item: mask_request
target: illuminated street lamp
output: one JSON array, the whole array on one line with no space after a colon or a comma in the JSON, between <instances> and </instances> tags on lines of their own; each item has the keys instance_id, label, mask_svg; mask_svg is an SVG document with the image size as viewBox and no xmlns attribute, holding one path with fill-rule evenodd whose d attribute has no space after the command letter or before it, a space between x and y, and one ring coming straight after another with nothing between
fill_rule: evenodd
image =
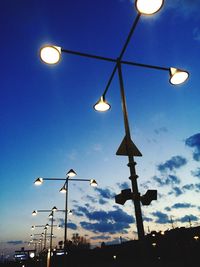
<instances>
[{"instance_id":1,"label":"illuminated street lamp","mask_svg":"<svg viewBox=\"0 0 200 267\"><path fill-rule=\"evenodd\" d=\"M52 250L52 243L53 231L53 227L58 225L53 225L54 217L54 213L57 212L65 212L65 210L58 210L55 206L50 210L34 210L32 213L33 216L36 216L39 211L39 213L42 212L50 212L49 217L51 220L51 224L50 228L51 226L50 230L51 228L50 239L50 253ZM47 230L49 225L47 224L43 227L45 227L45 230ZM32 229L36 227L36 226L33 226L32 225ZM45 240L45 247L46 245L46 238ZM39 226L37 226L37 227L41 227Z\"/></svg>"},{"instance_id":2,"label":"illuminated street lamp","mask_svg":"<svg viewBox=\"0 0 200 267\"><path fill-rule=\"evenodd\" d=\"M165 0L135 0L135 6L138 13L134 21L126 40L118 57L116 58L112 58L65 49L61 47L58 48L53 45L47 45L41 48L41 52L48 47L49 51L53 52L49 59L42 57L42 53L40 52L41 60L48 64L54 64L59 62L62 53L70 54L83 57L91 58L103 61L114 63L114 67L103 93L97 102L93 107L96 110L101 112L109 110L111 106L106 100L106 94L114 77L116 72L118 73L122 107L125 132L125 136L118 149L116 155L127 156L128 158L128 166L130 170L130 177L132 188L132 192L130 192L127 188L119 198L123 197L122 202L126 202L125 196L129 197L126 199L132 199L134 204L137 230L139 240L144 239L144 230L141 206L141 201L143 205L148 205L152 200L157 198L157 194L156 190L148 190L145 196L140 196L137 181L138 176L136 173L134 157L142 156L142 154L133 142L131 138L126 101L122 69L122 65L127 65L163 71L167 72L169 76L169 82L173 85L179 85L186 81L189 77L189 73L186 71L176 67L165 67L123 60L123 57L132 36L142 15L152 15L159 11L163 6ZM61 191L62 192L67 191L67 184L65 184ZM43 178L38 178L35 182L41 183ZM58 55L55 58L54 54ZM56 58L56 60L52 59Z\"/></svg>"},{"instance_id":3,"label":"illuminated street lamp","mask_svg":"<svg viewBox=\"0 0 200 267\"><path fill-rule=\"evenodd\" d=\"M98 186L96 180L92 179L83 179L75 178L77 179L71 178L77 175L77 173L72 169L71 169L67 172L66 177L67 178L37 178L34 183L36 185L41 185L44 181L48 180L46 181L64 181L64 185L62 187L59 191L60 193L64 193L66 194L65 201L65 213L64 232L64 251L66 255L67 236L67 225L68 215L71 215L73 211L69 210L68 209L68 185L69 181L82 182L84 181L89 182L92 187ZM34 212L36 212L35 210ZM35 216L35 213L34 214Z\"/></svg>"}]
</instances>

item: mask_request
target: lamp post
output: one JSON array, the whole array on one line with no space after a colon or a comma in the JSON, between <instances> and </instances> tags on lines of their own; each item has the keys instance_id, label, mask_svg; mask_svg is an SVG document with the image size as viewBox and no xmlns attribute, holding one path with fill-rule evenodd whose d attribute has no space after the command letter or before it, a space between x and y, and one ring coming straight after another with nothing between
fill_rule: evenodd
<instances>
[{"instance_id":1,"label":"lamp post","mask_svg":"<svg viewBox=\"0 0 200 267\"><path fill-rule=\"evenodd\" d=\"M50 224L45 224L47 225L33 225L31 226L31 230L35 230L35 228L42 227L44 228L44 233L41 234L44 240L44 244L43 249L46 249L46 244L47 232L49 225ZM33 236L35 235L34 233ZM54 224L53 226L55 226ZM41 246L42 248L42 245Z\"/></svg>"},{"instance_id":2,"label":"lamp post","mask_svg":"<svg viewBox=\"0 0 200 267\"><path fill-rule=\"evenodd\" d=\"M134 204L137 230L139 240L144 239L144 228L140 201L144 205L149 205L150 201L157 198L157 190L148 190L144 196L140 196L137 183L137 176L135 167L136 163L133 157L142 156L142 154L133 142L131 138L125 94L122 70L122 65L127 65L158 70L168 72L169 76L169 82L173 85L181 84L187 80L190 74L185 70L173 67L166 67L122 60L123 56L137 26L140 18L143 15L152 15L159 11L163 6L165 0L135 0L135 6L138 14L135 19L125 42L118 57L114 58L107 57L70 50L64 49L58 46L52 45L46 45L41 48L40 53L40 57L43 62L47 64L57 64L61 59L62 53L70 54L83 57L92 58L98 60L107 61L115 64L105 89L102 95L96 104L93 106L95 110L101 112L106 111L111 108L110 104L107 102L105 97L116 72L118 73L119 82L121 97L122 108L125 132L125 136L121 144L118 149L116 154L126 156L128 157L128 166L130 170L130 175L129 179L131 180L132 191L126 190L121 195L115 196L123 199L116 203L124 204L127 199L132 199Z\"/></svg>"},{"instance_id":3,"label":"lamp post","mask_svg":"<svg viewBox=\"0 0 200 267\"><path fill-rule=\"evenodd\" d=\"M66 210L58 210L55 206L50 210L34 210L32 213L33 216L36 216L39 211L39 213L42 212L50 212L49 217L51 219L50 230L50 253L52 250L52 245L53 231L53 227L58 225L53 225L54 217L54 213L57 212L63 212ZM48 224L46 224L45 227L45 235L48 227ZM33 226L31 227L35 227L37 226ZM46 245L46 241L45 239L45 243ZM46 239L46 234L45 237Z\"/></svg>"},{"instance_id":4,"label":"lamp post","mask_svg":"<svg viewBox=\"0 0 200 267\"><path fill-rule=\"evenodd\" d=\"M65 193L65 214L64 233L64 252L66 256L67 238L67 228L68 214L72 213L71 212L71 210L68 210L68 185L69 181L81 182L86 181L86 182L90 182L90 185L94 187L97 186L97 182L93 179L83 179L75 178L77 179L71 178L77 175L75 171L72 169L71 169L67 172L66 177L67 178L42 178L40 177L35 180L34 184L37 185L41 185L45 180L48 181L64 181L64 184L60 190L59 189L60 193Z\"/></svg>"}]
</instances>

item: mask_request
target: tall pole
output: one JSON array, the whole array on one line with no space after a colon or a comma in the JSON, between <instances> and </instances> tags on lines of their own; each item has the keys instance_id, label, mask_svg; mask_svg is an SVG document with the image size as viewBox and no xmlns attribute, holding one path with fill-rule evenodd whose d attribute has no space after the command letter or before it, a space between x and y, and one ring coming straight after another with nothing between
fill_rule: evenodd
<instances>
[{"instance_id":1,"label":"tall pole","mask_svg":"<svg viewBox=\"0 0 200 267\"><path fill-rule=\"evenodd\" d=\"M134 196L133 201L135 209L136 225L137 225L138 237L141 241L144 237L144 229L142 216L140 198L140 194L138 190L137 180L138 176L137 176L135 168L136 162L134 161L134 157L132 154L131 147L132 143L129 124L128 117L125 94L121 66L120 60L118 60L117 64L118 72L120 87L121 98L123 115L124 119L125 135L126 148L128 159L128 166L130 170L130 175L129 179L131 180L132 187L132 191Z\"/></svg>"},{"instance_id":2,"label":"tall pole","mask_svg":"<svg viewBox=\"0 0 200 267\"><path fill-rule=\"evenodd\" d=\"M50 255L51 253L52 249L52 245L53 231L53 225L54 215L54 211L52 210L51 224L51 228L50 239Z\"/></svg>"},{"instance_id":3,"label":"tall pole","mask_svg":"<svg viewBox=\"0 0 200 267\"><path fill-rule=\"evenodd\" d=\"M44 234L44 249L46 249L46 243L47 231L47 227L45 227L44 231L45 229Z\"/></svg>"},{"instance_id":4,"label":"tall pole","mask_svg":"<svg viewBox=\"0 0 200 267\"><path fill-rule=\"evenodd\" d=\"M67 219L68 211L68 183L69 177L67 176L65 184L66 188L66 192L65 205L65 216L64 231L65 229L64 236L64 253L66 256L67 242L67 221L68 217Z\"/></svg>"}]
</instances>

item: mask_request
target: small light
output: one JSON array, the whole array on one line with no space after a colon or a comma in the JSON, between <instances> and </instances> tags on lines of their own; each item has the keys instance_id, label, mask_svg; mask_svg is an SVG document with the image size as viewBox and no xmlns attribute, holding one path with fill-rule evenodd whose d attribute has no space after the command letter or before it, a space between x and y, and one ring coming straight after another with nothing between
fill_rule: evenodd
<instances>
[{"instance_id":1,"label":"small light","mask_svg":"<svg viewBox=\"0 0 200 267\"><path fill-rule=\"evenodd\" d=\"M199 238L199 236L194 236L193 238L197 241Z\"/></svg>"},{"instance_id":2,"label":"small light","mask_svg":"<svg viewBox=\"0 0 200 267\"><path fill-rule=\"evenodd\" d=\"M72 215L72 210L69 210L68 213L70 215Z\"/></svg>"},{"instance_id":3,"label":"small light","mask_svg":"<svg viewBox=\"0 0 200 267\"><path fill-rule=\"evenodd\" d=\"M93 179L90 180L90 185L93 187L97 187L98 183L97 185L97 182Z\"/></svg>"},{"instance_id":4,"label":"small light","mask_svg":"<svg viewBox=\"0 0 200 267\"><path fill-rule=\"evenodd\" d=\"M49 65L55 64L59 62L61 58L61 47L49 45L45 45L47 46L43 46L40 50L40 57L43 62L47 64L51 64Z\"/></svg>"},{"instance_id":5,"label":"small light","mask_svg":"<svg viewBox=\"0 0 200 267\"><path fill-rule=\"evenodd\" d=\"M113 255L113 256L114 261L117 257L116 255Z\"/></svg>"},{"instance_id":6,"label":"small light","mask_svg":"<svg viewBox=\"0 0 200 267\"><path fill-rule=\"evenodd\" d=\"M152 245L154 248L157 244L156 243L152 243Z\"/></svg>"},{"instance_id":7,"label":"small light","mask_svg":"<svg viewBox=\"0 0 200 267\"><path fill-rule=\"evenodd\" d=\"M144 15L150 15L154 14L159 11L162 7L164 2L164 0L136 0L135 5L138 12Z\"/></svg>"},{"instance_id":8,"label":"small light","mask_svg":"<svg viewBox=\"0 0 200 267\"><path fill-rule=\"evenodd\" d=\"M106 101L104 96L101 96L99 100L97 102L93 107L96 111L103 112L104 112L110 109L111 107L111 105Z\"/></svg>"},{"instance_id":9,"label":"small light","mask_svg":"<svg viewBox=\"0 0 200 267\"><path fill-rule=\"evenodd\" d=\"M165 235L165 232L163 231L161 231L161 235Z\"/></svg>"},{"instance_id":10,"label":"small light","mask_svg":"<svg viewBox=\"0 0 200 267\"><path fill-rule=\"evenodd\" d=\"M189 77L189 73L187 71L171 67L170 70L170 83L174 85L176 85L184 83Z\"/></svg>"},{"instance_id":11,"label":"small light","mask_svg":"<svg viewBox=\"0 0 200 267\"><path fill-rule=\"evenodd\" d=\"M31 252L29 256L31 257L29 258L34 258L35 257L35 253Z\"/></svg>"},{"instance_id":12,"label":"small light","mask_svg":"<svg viewBox=\"0 0 200 267\"><path fill-rule=\"evenodd\" d=\"M36 216L37 214L37 210L34 210L32 213L33 216Z\"/></svg>"},{"instance_id":13,"label":"small light","mask_svg":"<svg viewBox=\"0 0 200 267\"><path fill-rule=\"evenodd\" d=\"M66 193L67 190L65 185L58 191L61 193Z\"/></svg>"},{"instance_id":14,"label":"small light","mask_svg":"<svg viewBox=\"0 0 200 267\"><path fill-rule=\"evenodd\" d=\"M54 210L54 212L58 210L57 207L54 206L52 209L53 212Z\"/></svg>"},{"instance_id":15,"label":"small light","mask_svg":"<svg viewBox=\"0 0 200 267\"><path fill-rule=\"evenodd\" d=\"M31 230L34 230L35 228L34 224L32 227L31 225Z\"/></svg>"},{"instance_id":16,"label":"small light","mask_svg":"<svg viewBox=\"0 0 200 267\"><path fill-rule=\"evenodd\" d=\"M47 229L49 226L48 222L45 226Z\"/></svg>"},{"instance_id":17,"label":"small light","mask_svg":"<svg viewBox=\"0 0 200 267\"><path fill-rule=\"evenodd\" d=\"M43 178L39 177L41 178L37 178L34 183L36 185L41 185L43 182Z\"/></svg>"},{"instance_id":18,"label":"small light","mask_svg":"<svg viewBox=\"0 0 200 267\"><path fill-rule=\"evenodd\" d=\"M72 169L70 169L66 175L70 177L73 177L77 175L75 171Z\"/></svg>"},{"instance_id":19,"label":"small light","mask_svg":"<svg viewBox=\"0 0 200 267\"><path fill-rule=\"evenodd\" d=\"M53 213L51 212L48 217L51 218L53 218Z\"/></svg>"}]
</instances>

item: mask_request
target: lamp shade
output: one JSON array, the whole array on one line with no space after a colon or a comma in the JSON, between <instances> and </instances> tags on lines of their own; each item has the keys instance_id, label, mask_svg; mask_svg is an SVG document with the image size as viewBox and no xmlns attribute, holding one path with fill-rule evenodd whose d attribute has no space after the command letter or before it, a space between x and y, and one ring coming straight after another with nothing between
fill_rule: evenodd
<instances>
[{"instance_id":1,"label":"lamp shade","mask_svg":"<svg viewBox=\"0 0 200 267\"><path fill-rule=\"evenodd\" d=\"M103 112L109 110L111 107L111 105L106 101L104 96L101 96L99 100L97 102L93 107L96 111Z\"/></svg>"},{"instance_id":2,"label":"lamp shade","mask_svg":"<svg viewBox=\"0 0 200 267\"><path fill-rule=\"evenodd\" d=\"M67 176L72 177L76 176L77 175L75 171L72 169L71 169L67 172Z\"/></svg>"},{"instance_id":3,"label":"lamp shade","mask_svg":"<svg viewBox=\"0 0 200 267\"><path fill-rule=\"evenodd\" d=\"M37 210L34 210L32 213L33 216L36 216L37 214Z\"/></svg>"},{"instance_id":4,"label":"lamp shade","mask_svg":"<svg viewBox=\"0 0 200 267\"><path fill-rule=\"evenodd\" d=\"M52 65L52 64L56 64L60 61L61 57L61 47L50 45L47 45L43 46L40 50L40 57L41 59L44 63Z\"/></svg>"},{"instance_id":5,"label":"lamp shade","mask_svg":"<svg viewBox=\"0 0 200 267\"><path fill-rule=\"evenodd\" d=\"M171 67L173 68L170 68L170 80L169 80L171 84L176 85L181 84L186 81L189 77L189 73L187 71L175 68Z\"/></svg>"},{"instance_id":6,"label":"lamp shade","mask_svg":"<svg viewBox=\"0 0 200 267\"><path fill-rule=\"evenodd\" d=\"M61 193L66 193L67 190L65 185L58 191Z\"/></svg>"},{"instance_id":7,"label":"lamp shade","mask_svg":"<svg viewBox=\"0 0 200 267\"><path fill-rule=\"evenodd\" d=\"M52 209L53 212L54 210L54 212L58 210L57 207L54 206Z\"/></svg>"},{"instance_id":8,"label":"lamp shade","mask_svg":"<svg viewBox=\"0 0 200 267\"><path fill-rule=\"evenodd\" d=\"M165 0L136 0L135 3L136 8L139 13L145 15L151 15L159 11L163 5L164 1Z\"/></svg>"},{"instance_id":9,"label":"lamp shade","mask_svg":"<svg viewBox=\"0 0 200 267\"><path fill-rule=\"evenodd\" d=\"M93 179L90 180L90 184L92 187L96 187L98 185L96 181Z\"/></svg>"},{"instance_id":10,"label":"lamp shade","mask_svg":"<svg viewBox=\"0 0 200 267\"><path fill-rule=\"evenodd\" d=\"M37 178L34 183L36 185L41 185L43 182L43 178L39 177L41 178Z\"/></svg>"}]
</instances>

